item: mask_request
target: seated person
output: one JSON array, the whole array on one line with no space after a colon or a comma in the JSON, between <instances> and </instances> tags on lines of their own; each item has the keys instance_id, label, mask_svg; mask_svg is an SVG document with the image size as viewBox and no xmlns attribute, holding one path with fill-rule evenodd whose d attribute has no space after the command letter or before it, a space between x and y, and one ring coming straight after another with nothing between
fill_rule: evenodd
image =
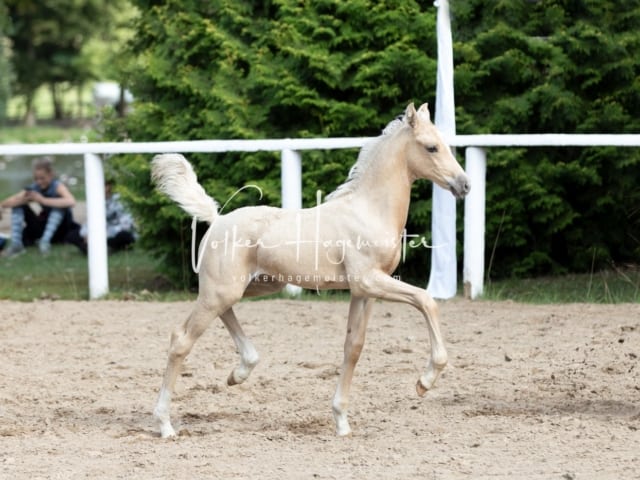
<instances>
[{"instance_id":1,"label":"seated person","mask_svg":"<svg viewBox=\"0 0 640 480\"><path fill-rule=\"evenodd\" d=\"M133 218L120 200L120 194L112 192L112 185L109 181L105 183L106 213L106 226L107 242L110 252L113 252L129 248L135 241L137 237ZM86 222L82 227L71 232L67 236L66 241L75 245L84 253L87 254L87 242L88 230Z\"/></svg>"},{"instance_id":2,"label":"seated person","mask_svg":"<svg viewBox=\"0 0 640 480\"><path fill-rule=\"evenodd\" d=\"M32 170L34 183L17 193L0 202L0 208L11 208L11 244L3 254L7 257L13 257L25 252L25 247L37 243L41 253L46 254L50 253L51 243L63 243L68 233L80 227L73 219L72 208L75 204L75 198L63 182L56 178L50 157L34 159ZM41 207L40 212L36 213L30 206L31 202L38 203Z\"/></svg>"}]
</instances>

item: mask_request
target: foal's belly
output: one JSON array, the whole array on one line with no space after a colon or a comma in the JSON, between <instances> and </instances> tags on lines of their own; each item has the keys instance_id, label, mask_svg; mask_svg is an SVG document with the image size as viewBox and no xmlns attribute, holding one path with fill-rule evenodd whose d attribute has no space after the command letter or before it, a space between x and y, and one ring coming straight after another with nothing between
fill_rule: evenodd
<instances>
[{"instance_id":1,"label":"foal's belly","mask_svg":"<svg viewBox=\"0 0 640 480\"><path fill-rule=\"evenodd\" d=\"M354 280L346 271L344 261L333 261L327 259L327 254L335 253L321 249L297 248L291 246L275 249L258 248L257 255L257 272L255 276L256 280L293 284L304 288L325 290L330 289L348 289L350 282Z\"/></svg>"}]
</instances>

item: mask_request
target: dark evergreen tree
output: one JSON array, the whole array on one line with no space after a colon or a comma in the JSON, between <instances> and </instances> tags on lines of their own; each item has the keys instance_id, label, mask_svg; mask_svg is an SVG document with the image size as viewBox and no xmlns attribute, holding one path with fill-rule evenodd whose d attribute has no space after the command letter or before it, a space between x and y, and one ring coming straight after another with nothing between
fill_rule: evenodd
<instances>
[{"instance_id":1,"label":"dark evergreen tree","mask_svg":"<svg viewBox=\"0 0 640 480\"><path fill-rule=\"evenodd\" d=\"M564 1L554 0L499 2L474 0L467 2L455 2L456 101L459 133L638 133L640 129L640 1L625 2L623 7L612 1ZM495 276L582 271L623 262L637 263L640 258L640 188L640 150L628 148L532 148L528 149L490 149L488 159L487 219L487 245L494 250L493 272Z\"/></svg>"},{"instance_id":2,"label":"dark evergreen tree","mask_svg":"<svg viewBox=\"0 0 640 480\"><path fill-rule=\"evenodd\" d=\"M138 101L134 114L125 122L110 124L109 139L145 140L374 135L410 101L434 103L436 67L435 7L410 0L229 1L134 1L141 11L135 41L130 45L131 65L124 73ZM640 131L640 0L632 0L616 11L616 2L551 0L499 2L485 0L452 1L458 133L619 133ZM487 204L487 255L496 247L491 272L494 276L586 270L613 262L637 262L640 258L640 153L639 149L589 148L540 148L536 149L491 149L489 153ZM153 193L148 176L149 156L126 156L114 162L121 175L122 188L141 218L144 246L166 259L166 265L187 284L196 280L189 270L190 222L176 207ZM207 191L223 202L246 183L256 183L264 190L264 203L279 205L279 154L189 155ZM316 190L330 191L343 180L356 155L356 151L304 153L304 205L314 204ZM426 182L415 187L408 230L429 237L431 188ZM400 268L403 276L426 281L430 252L417 248ZM259 202L256 194L242 193L226 209Z\"/></svg>"}]
</instances>

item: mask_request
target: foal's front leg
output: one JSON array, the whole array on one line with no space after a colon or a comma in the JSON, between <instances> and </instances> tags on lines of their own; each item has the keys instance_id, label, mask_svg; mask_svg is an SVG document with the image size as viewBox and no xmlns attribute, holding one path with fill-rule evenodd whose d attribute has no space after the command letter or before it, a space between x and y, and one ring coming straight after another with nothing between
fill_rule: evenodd
<instances>
[{"instance_id":1,"label":"foal's front leg","mask_svg":"<svg viewBox=\"0 0 640 480\"><path fill-rule=\"evenodd\" d=\"M170 420L171 397L175 387L176 379L185 358L191 350L195 342L218 314L198 303L191 314L183 324L174 330L171 339L167 364L161 387L154 411L154 415L159 423L162 438L174 437L176 434Z\"/></svg>"},{"instance_id":2,"label":"foal's front leg","mask_svg":"<svg viewBox=\"0 0 640 480\"><path fill-rule=\"evenodd\" d=\"M350 305L347 332L344 347L344 358L339 378L337 388L333 400L333 410L337 435L344 436L351 433L351 429L347 417L347 412L349 401L349 393L355 367L364 345L366 329L371 313L374 301L370 298L357 297L352 296Z\"/></svg>"},{"instance_id":3,"label":"foal's front leg","mask_svg":"<svg viewBox=\"0 0 640 480\"><path fill-rule=\"evenodd\" d=\"M419 396L423 396L433 385L447 363L448 357L439 326L437 304L425 290L405 283L391 277L383 272L375 271L365 277L361 284L357 286L358 292L362 291L369 296L390 301L406 303L412 305L422 313L426 320L430 338L431 348L431 357L425 373L417 380L416 389Z\"/></svg>"}]
</instances>

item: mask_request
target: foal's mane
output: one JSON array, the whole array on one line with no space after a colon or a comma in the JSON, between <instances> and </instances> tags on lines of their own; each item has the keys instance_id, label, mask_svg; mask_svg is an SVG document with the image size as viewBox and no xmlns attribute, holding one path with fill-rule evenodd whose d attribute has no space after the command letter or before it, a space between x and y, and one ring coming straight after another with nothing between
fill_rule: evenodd
<instances>
[{"instance_id":1,"label":"foal's mane","mask_svg":"<svg viewBox=\"0 0 640 480\"><path fill-rule=\"evenodd\" d=\"M361 148L356 161L351 168L345 181L341 184L331 193L325 197L325 201L333 200L344 196L356 190L362 177L362 173L368 168L375 156L376 147L383 141L406 124L405 120L405 115L399 115L384 128L381 135L369 141Z\"/></svg>"}]
</instances>

